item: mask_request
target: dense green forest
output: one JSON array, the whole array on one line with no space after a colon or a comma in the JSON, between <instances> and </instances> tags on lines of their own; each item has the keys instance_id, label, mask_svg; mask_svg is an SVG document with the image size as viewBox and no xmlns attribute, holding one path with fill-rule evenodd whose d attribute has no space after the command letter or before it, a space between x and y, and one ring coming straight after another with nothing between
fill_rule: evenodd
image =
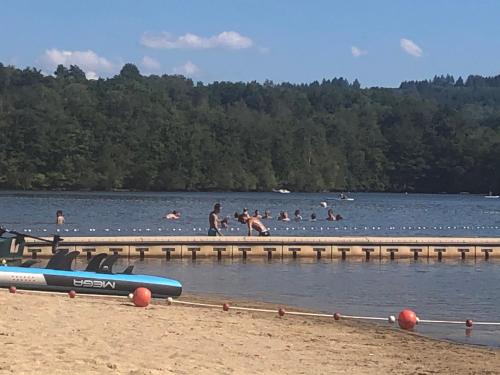
<instances>
[{"instance_id":1,"label":"dense green forest","mask_svg":"<svg viewBox=\"0 0 500 375\"><path fill-rule=\"evenodd\" d=\"M179 76L142 76L134 65L126 64L118 75L109 79L87 80L81 68L59 66L53 76L45 76L34 68L19 69L0 64L0 189L181 190L269 191L273 188L287 188L294 191L358 191L483 192L500 190L500 77L470 76L466 79L438 75L432 80L403 82L399 88L361 88L359 82L336 78L307 84L220 82L205 84Z\"/></svg>"}]
</instances>

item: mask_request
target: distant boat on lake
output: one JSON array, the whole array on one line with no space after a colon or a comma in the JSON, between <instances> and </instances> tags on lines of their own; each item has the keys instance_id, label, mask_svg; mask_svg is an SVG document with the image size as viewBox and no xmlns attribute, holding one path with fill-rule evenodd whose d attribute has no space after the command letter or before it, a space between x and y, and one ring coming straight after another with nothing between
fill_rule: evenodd
<instances>
[{"instance_id":1,"label":"distant boat on lake","mask_svg":"<svg viewBox=\"0 0 500 375\"><path fill-rule=\"evenodd\" d=\"M354 201L354 198L349 197L344 193L340 193L338 197L330 198L326 198L330 200L345 201Z\"/></svg>"},{"instance_id":2,"label":"distant boat on lake","mask_svg":"<svg viewBox=\"0 0 500 375\"><path fill-rule=\"evenodd\" d=\"M493 195L491 191L490 191L488 195L484 196L484 198L495 199L499 198L500 196L498 195Z\"/></svg>"},{"instance_id":3,"label":"distant boat on lake","mask_svg":"<svg viewBox=\"0 0 500 375\"><path fill-rule=\"evenodd\" d=\"M273 192L277 193L286 194L290 193L290 191L286 189L272 189Z\"/></svg>"}]
</instances>

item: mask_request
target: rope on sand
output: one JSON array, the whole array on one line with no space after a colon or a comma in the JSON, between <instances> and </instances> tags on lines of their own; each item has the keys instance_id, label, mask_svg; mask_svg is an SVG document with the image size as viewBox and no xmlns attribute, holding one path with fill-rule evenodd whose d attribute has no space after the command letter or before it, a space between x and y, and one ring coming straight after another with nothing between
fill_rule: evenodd
<instances>
[{"instance_id":1,"label":"rope on sand","mask_svg":"<svg viewBox=\"0 0 500 375\"><path fill-rule=\"evenodd\" d=\"M473 324L484 326L500 326L500 322L477 321L473 322L470 318L464 321L448 320L419 319L413 311L409 310L404 310L400 312L397 318L391 314L388 318L369 316L343 315L337 312L333 314L318 313L295 311L287 311L283 308L276 309L255 308L251 307L231 306L227 303L219 304L213 304L180 300L174 299L168 296L167 301L168 305L176 304L196 307L213 308L221 309L224 311L234 310L241 311L269 313L277 314L281 317L285 315L328 318L332 318L337 321L343 319L377 321L385 321L392 324L397 321L400 327L404 329L411 329L418 324L450 324L461 325L465 324L467 328L471 328ZM123 298L132 299L133 295L132 293L127 296L116 296L92 294L83 294L87 297L97 297L110 299ZM63 292L30 290L22 290L21 293L26 294L57 294ZM16 294L16 289L9 291ZM75 295L70 293L70 297L74 298Z\"/></svg>"},{"instance_id":2,"label":"rope on sand","mask_svg":"<svg viewBox=\"0 0 500 375\"><path fill-rule=\"evenodd\" d=\"M223 311L236 310L253 312L274 313L274 315L277 311L279 316L290 315L315 317L332 318L335 320L345 319L358 320L381 321L386 321L390 323L394 323L398 321L399 326L404 329L411 329L417 324L455 324L466 325L466 327L471 328L473 324L487 326L500 326L500 322L473 322L470 318L464 321L446 320L419 319L413 311L409 310L404 310L399 313L398 318L392 315L387 318L370 316L342 315L338 313L330 314L293 311L285 311L282 307L277 310L260 308L232 306L225 302L222 306ZM186 301L176 300L168 298L166 303L171 304L187 305L191 306L215 308L221 308L220 304L210 304Z\"/></svg>"}]
</instances>

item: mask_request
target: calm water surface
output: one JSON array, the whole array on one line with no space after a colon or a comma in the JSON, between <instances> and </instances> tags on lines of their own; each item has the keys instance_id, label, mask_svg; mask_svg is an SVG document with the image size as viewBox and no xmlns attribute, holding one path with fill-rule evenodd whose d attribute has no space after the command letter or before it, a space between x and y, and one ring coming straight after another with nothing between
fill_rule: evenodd
<instances>
[{"instance_id":1,"label":"calm water surface","mask_svg":"<svg viewBox=\"0 0 500 375\"><path fill-rule=\"evenodd\" d=\"M421 235L444 236L500 236L500 199L489 199L476 195L443 195L360 193L351 195L355 201L335 201L336 194L318 193L296 193L288 194L266 193L100 193L56 192L30 193L0 192L0 223L10 228L41 233L58 231L78 235L101 235L150 234L183 235L206 234L207 218L215 202L221 202L223 216L230 216L246 207L252 211L270 209L274 217L282 210L288 211L291 218L296 209L300 209L305 220L285 223L273 219L264 221L273 234L317 236L346 235ZM344 220L336 222L326 222L327 210L319 206L323 201L343 216ZM54 224L55 212L60 209L65 213L66 224L58 229ZM232 220L230 228L226 231L226 235L239 235L245 228ZM183 218L174 222L162 218L171 210L180 210ZM313 211L319 219L314 222L307 220Z\"/></svg>"},{"instance_id":2,"label":"calm water surface","mask_svg":"<svg viewBox=\"0 0 500 375\"><path fill-rule=\"evenodd\" d=\"M218 262L213 260L183 261L146 260L133 262L138 272L167 276L180 280L186 292L244 298L300 306L319 311L385 317L407 307L415 310L421 319L500 321L500 261L467 262L446 260L440 263L423 261L357 261L301 260L271 261L249 260L245 263L228 260ZM326 211L318 204L330 197L325 194L216 193L26 193L4 192L0 194L0 224L16 230L30 230L33 235L55 233L55 210L64 210L67 223L58 229L64 235L102 235L149 234L182 235L205 234L207 215L215 202L222 202L224 215L244 208L264 210L268 208L275 214L282 210L294 211L298 207L306 217L313 211L321 218L326 217ZM337 224L323 220L282 223L272 219L266 223L275 234L319 236L330 235L377 235L498 236L500 232L500 201L471 195L353 194L354 202L327 201L346 218ZM474 327L470 336L465 335L465 326L428 325L421 324L416 330L429 336L476 344L500 346L500 331L498 327ZM162 219L163 214L175 208L184 215L180 221L172 222ZM227 234L237 235L244 229L233 222ZM116 268L127 265L123 260Z\"/></svg>"}]
</instances>

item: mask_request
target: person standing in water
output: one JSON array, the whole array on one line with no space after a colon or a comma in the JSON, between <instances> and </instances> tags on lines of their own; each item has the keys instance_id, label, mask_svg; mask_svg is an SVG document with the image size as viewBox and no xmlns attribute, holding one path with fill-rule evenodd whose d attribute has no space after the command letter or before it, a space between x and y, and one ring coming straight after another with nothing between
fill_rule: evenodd
<instances>
[{"instance_id":1,"label":"person standing in water","mask_svg":"<svg viewBox=\"0 0 500 375\"><path fill-rule=\"evenodd\" d=\"M218 217L221 211L221 207L220 203L216 203L212 212L210 212L209 217L209 225L208 236L222 236L224 235L220 232L220 228L222 220Z\"/></svg>"},{"instance_id":2,"label":"person standing in water","mask_svg":"<svg viewBox=\"0 0 500 375\"><path fill-rule=\"evenodd\" d=\"M64 218L62 210L58 210L56 213L56 223L57 225L61 225L65 223L65 218Z\"/></svg>"}]
</instances>

